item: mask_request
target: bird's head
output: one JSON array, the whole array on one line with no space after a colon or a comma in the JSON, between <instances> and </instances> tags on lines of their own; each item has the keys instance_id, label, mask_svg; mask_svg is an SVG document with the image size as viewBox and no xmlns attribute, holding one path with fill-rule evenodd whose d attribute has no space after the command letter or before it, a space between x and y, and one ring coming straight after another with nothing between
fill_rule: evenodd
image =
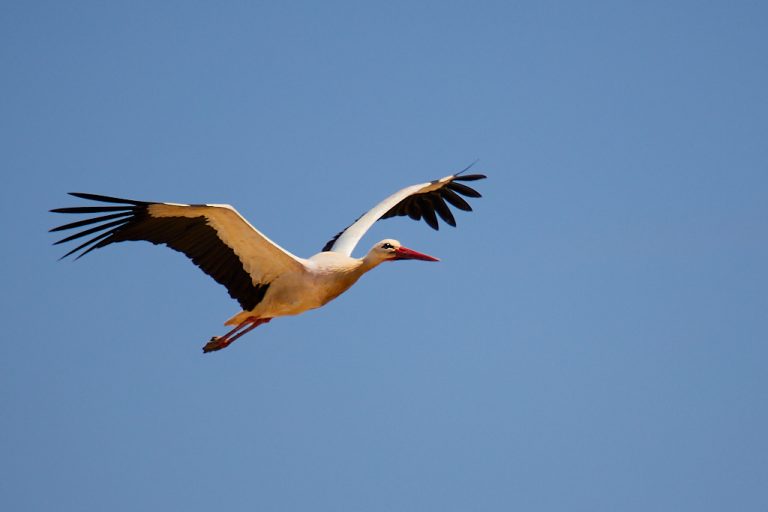
<instances>
[{"instance_id":1,"label":"bird's head","mask_svg":"<svg viewBox=\"0 0 768 512\"><path fill-rule=\"evenodd\" d=\"M399 241L391 239L385 239L375 244L371 249L366 257L371 263L378 264L385 261L402 260L413 259L427 261L439 261L439 259L407 248L401 245Z\"/></svg>"}]
</instances>

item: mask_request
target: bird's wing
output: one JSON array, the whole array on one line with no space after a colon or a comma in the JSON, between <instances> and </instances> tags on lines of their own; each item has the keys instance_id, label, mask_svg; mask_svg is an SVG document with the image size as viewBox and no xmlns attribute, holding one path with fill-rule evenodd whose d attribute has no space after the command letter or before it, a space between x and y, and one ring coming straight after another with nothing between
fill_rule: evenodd
<instances>
[{"instance_id":1,"label":"bird's wing","mask_svg":"<svg viewBox=\"0 0 768 512\"><path fill-rule=\"evenodd\" d=\"M50 231L62 231L94 225L56 242L60 244L91 235L95 235L66 254L62 258L79 252L77 259L95 249L117 242L142 240L165 245L184 254L208 275L227 288L230 296L238 301L244 310L252 310L263 298L272 280L285 272L303 272L305 268L303 260L281 248L257 230L229 205L196 205L144 202L84 193L71 193L74 197L113 204L109 206L92 206L51 209L56 213L87 214L91 217L54 228Z\"/></svg>"},{"instance_id":2,"label":"bird's wing","mask_svg":"<svg viewBox=\"0 0 768 512\"><path fill-rule=\"evenodd\" d=\"M436 214L446 223L456 227L456 221L447 203L461 210L472 211L471 206L460 195L477 198L482 195L472 188L459 182L483 179L487 177L481 174L463 175L457 173L437 180L404 188L385 199L327 242L322 251L338 252L350 256L355 247L363 236L377 220L398 216L408 216L417 221L423 219L433 229L438 230L439 226Z\"/></svg>"}]
</instances>

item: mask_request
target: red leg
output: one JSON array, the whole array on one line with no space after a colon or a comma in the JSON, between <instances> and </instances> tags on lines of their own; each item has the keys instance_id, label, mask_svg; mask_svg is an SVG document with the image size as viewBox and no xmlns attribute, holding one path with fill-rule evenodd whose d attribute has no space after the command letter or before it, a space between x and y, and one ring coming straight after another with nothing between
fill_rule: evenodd
<instances>
[{"instance_id":1,"label":"red leg","mask_svg":"<svg viewBox=\"0 0 768 512\"><path fill-rule=\"evenodd\" d=\"M217 338L221 339L225 339L229 338L235 334L239 330L245 327L255 321L257 319L254 317L249 317L234 328L224 335Z\"/></svg>"},{"instance_id":2,"label":"red leg","mask_svg":"<svg viewBox=\"0 0 768 512\"><path fill-rule=\"evenodd\" d=\"M242 322L236 327L221 337L214 336L203 348L204 353L220 350L228 346L240 337L262 324L267 323L272 319L270 318L260 318L250 317Z\"/></svg>"}]
</instances>

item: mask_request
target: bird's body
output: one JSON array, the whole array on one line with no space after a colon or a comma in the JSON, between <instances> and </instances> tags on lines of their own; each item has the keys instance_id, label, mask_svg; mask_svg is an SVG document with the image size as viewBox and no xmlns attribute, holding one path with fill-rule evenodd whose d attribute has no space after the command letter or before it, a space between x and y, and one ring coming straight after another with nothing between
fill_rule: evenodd
<instances>
[{"instance_id":1,"label":"bird's body","mask_svg":"<svg viewBox=\"0 0 768 512\"><path fill-rule=\"evenodd\" d=\"M303 270L283 273L273 280L262 301L252 310L239 313L226 322L226 325L237 325L247 316L272 317L296 315L312 309L319 308L335 298L348 289L371 267L364 266L362 259L351 258L337 253L321 252L308 259L300 260L304 266Z\"/></svg>"},{"instance_id":2,"label":"bird's body","mask_svg":"<svg viewBox=\"0 0 768 512\"><path fill-rule=\"evenodd\" d=\"M227 205L193 205L136 201L82 193L70 193L80 198L109 203L114 206L98 206L63 208L51 210L58 213L106 214L57 227L50 231L60 231L94 224L98 225L62 239L57 244L101 232L64 256L83 250L78 258L94 249L118 242L132 240L145 240L157 244L164 244L183 253L205 272L227 288L231 296L240 303L242 310L224 324L236 326L222 337L213 337L203 350L208 352L224 348L250 330L277 317L295 315L320 307L337 297L357 282L361 276L385 261L407 259L433 261L437 259L403 247L398 241L389 239L379 242L362 258L355 258L350 255L364 233L379 219L400 215L407 215L417 220L423 218L433 229L438 229L435 212L449 225L455 225L455 220L444 200L460 209L472 210L457 193L473 197L481 197L475 190L456 182L483 179L483 175L462 176L458 173L441 179L403 189L384 200L327 243L322 251L307 259L297 257L274 243L252 226L233 208Z\"/></svg>"}]
</instances>

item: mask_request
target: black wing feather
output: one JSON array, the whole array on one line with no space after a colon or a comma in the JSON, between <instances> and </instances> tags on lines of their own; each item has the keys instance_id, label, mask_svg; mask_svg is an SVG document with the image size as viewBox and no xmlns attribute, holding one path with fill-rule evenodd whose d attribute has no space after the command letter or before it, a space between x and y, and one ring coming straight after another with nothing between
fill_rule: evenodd
<instances>
[{"instance_id":1,"label":"black wing feather","mask_svg":"<svg viewBox=\"0 0 768 512\"><path fill-rule=\"evenodd\" d=\"M134 213L130 212L117 213L115 214L98 217L83 220L63 225L49 230L49 232L53 232L81 227L87 225L105 221L121 217L131 216Z\"/></svg>"},{"instance_id":2,"label":"black wing feather","mask_svg":"<svg viewBox=\"0 0 768 512\"><path fill-rule=\"evenodd\" d=\"M460 175L455 177L453 181L474 181L487 178L487 176L482 174L474 174L470 175Z\"/></svg>"},{"instance_id":3,"label":"black wing feather","mask_svg":"<svg viewBox=\"0 0 768 512\"><path fill-rule=\"evenodd\" d=\"M73 249L61 257L60 260L65 258L88 246L92 244L96 244L84 251L79 254L75 259L79 259L86 254L99 247L102 246L96 243L111 235L112 233L108 231L93 238L88 240L82 244Z\"/></svg>"},{"instance_id":4,"label":"black wing feather","mask_svg":"<svg viewBox=\"0 0 768 512\"><path fill-rule=\"evenodd\" d=\"M111 207L70 207L53 209L49 211L56 213L77 214L88 214L120 211L124 212L128 211L132 211L132 207L118 206L113 206Z\"/></svg>"},{"instance_id":5,"label":"black wing feather","mask_svg":"<svg viewBox=\"0 0 768 512\"><path fill-rule=\"evenodd\" d=\"M116 221L112 222L105 223L83 231L79 232L55 242L54 241L54 245L68 242L94 233L99 232L112 227L119 226L123 226L131 222L129 221L131 220L121 219Z\"/></svg>"},{"instance_id":6,"label":"black wing feather","mask_svg":"<svg viewBox=\"0 0 768 512\"><path fill-rule=\"evenodd\" d=\"M456 227L456 221L449 207L445 203L441 196L432 194L427 197L429 197L436 211L443 220L445 222L452 227Z\"/></svg>"},{"instance_id":7,"label":"black wing feather","mask_svg":"<svg viewBox=\"0 0 768 512\"><path fill-rule=\"evenodd\" d=\"M413 201L408 203L404 203L399 210L404 212L412 219L418 221L422 219L422 213L418 201ZM404 215L398 212L397 215Z\"/></svg>"},{"instance_id":8,"label":"black wing feather","mask_svg":"<svg viewBox=\"0 0 768 512\"><path fill-rule=\"evenodd\" d=\"M422 198L418 204L425 221L429 226L435 230L439 230L439 226L435 212L433 204L427 198Z\"/></svg>"},{"instance_id":9,"label":"black wing feather","mask_svg":"<svg viewBox=\"0 0 768 512\"><path fill-rule=\"evenodd\" d=\"M477 198L482 197L480 193L473 189L467 186L460 183L453 182L447 185L448 188L456 192L465 196L470 197Z\"/></svg>"},{"instance_id":10,"label":"black wing feather","mask_svg":"<svg viewBox=\"0 0 768 512\"><path fill-rule=\"evenodd\" d=\"M472 209L470 205L462 198L458 194L447 188L441 189L441 197L451 204L455 207L461 210L470 212Z\"/></svg>"}]
</instances>

